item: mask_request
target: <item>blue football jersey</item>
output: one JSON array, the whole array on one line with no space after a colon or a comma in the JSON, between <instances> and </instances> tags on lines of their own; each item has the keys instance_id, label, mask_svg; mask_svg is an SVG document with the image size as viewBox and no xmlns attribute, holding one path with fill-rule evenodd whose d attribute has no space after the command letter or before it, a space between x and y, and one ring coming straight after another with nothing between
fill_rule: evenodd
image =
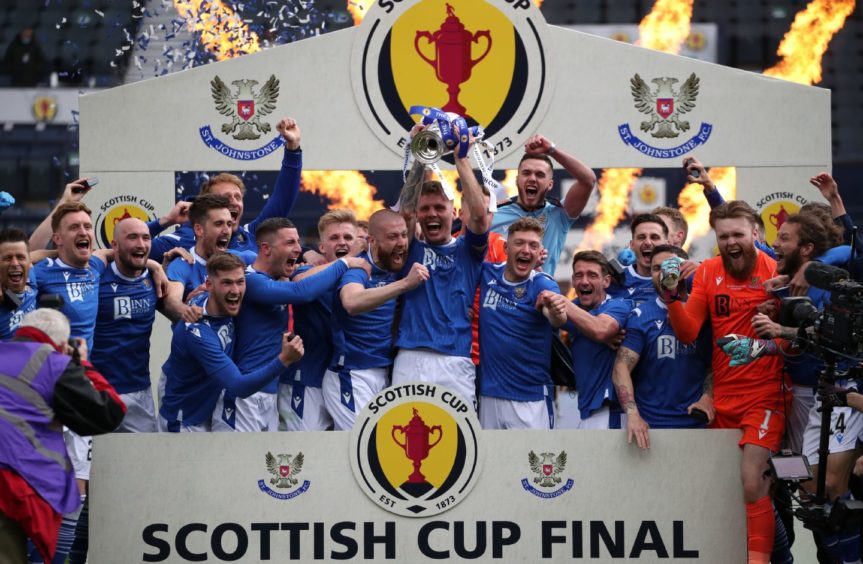
<instances>
[{"instance_id":1,"label":"blue football jersey","mask_svg":"<svg viewBox=\"0 0 863 564\"><path fill-rule=\"evenodd\" d=\"M470 357L471 339L471 314L482 264L487 248L488 238L487 234L476 235L467 230L465 235L458 237L443 245L433 245L414 239L411 244L403 275L408 272L413 264L418 262L426 266L429 272L429 278L425 283L404 294L404 302L398 334L397 347L405 349L427 348L450 356Z\"/></svg>"},{"instance_id":2,"label":"blue football jersey","mask_svg":"<svg viewBox=\"0 0 863 564\"><path fill-rule=\"evenodd\" d=\"M37 296L35 275L32 267L28 276L29 280L23 292L19 294L15 293L21 305L16 306L5 299L0 304L0 340L6 340L11 339L18 328L25 314L36 309L37 305L36 295Z\"/></svg>"},{"instance_id":3,"label":"blue football jersey","mask_svg":"<svg viewBox=\"0 0 863 564\"><path fill-rule=\"evenodd\" d=\"M698 340L687 345L678 341L668 319L667 306L657 298L635 308L626 323L626 333L623 346L639 354L639 360L632 373L635 399L641 417L653 428L692 428L704 425L687 413L688 406L696 402L702 395L705 376L710 367L712 349L709 327L706 323Z\"/></svg>"},{"instance_id":4,"label":"blue football jersey","mask_svg":"<svg viewBox=\"0 0 863 564\"><path fill-rule=\"evenodd\" d=\"M342 304L338 294L347 284L359 284L366 288L373 288L388 285L398 280L400 275L378 268L373 262L367 252L359 255L372 265L372 273L370 277L363 270L353 269L349 271L342 277L333 301L333 354L329 368L334 371L386 367L392 365L392 327L396 305L396 299L392 299L375 309L355 316L349 315Z\"/></svg>"},{"instance_id":5,"label":"blue football jersey","mask_svg":"<svg viewBox=\"0 0 863 564\"><path fill-rule=\"evenodd\" d=\"M281 383L290 384L299 383L309 387L321 388L324 373L328 367L333 354L332 317L333 300L336 296L335 290L325 293L312 302L293 306L294 330L303 340L305 352L302 358L283 372L280 378ZM313 268L309 265L303 265L296 270L295 274L301 274Z\"/></svg>"},{"instance_id":6,"label":"blue football jersey","mask_svg":"<svg viewBox=\"0 0 863 564\"><path fill-rule=\"evenodd\" d=\"M585 419L605 405L618 406L612 383L612 369L616 354L615 350L603 343L596 342L581 334L569 320L564 327L572 335L571 349L578 393L578 401L581 418ZM624 328L631 309L630 301L611 298L607 296L604 302L588 312L593 315L607 314L618 322L620 328ZM578 304L577 298L574 303Z\"/></svg>"},{"instance_id":7,"label":"blue football jersey","mask_svg":"<svg viewBox=\"0 0 863 564\"><path fill-rule=\"evenodd\" d=\"M340 260L322 271L299 282L274 280L268 275L248 267L246 273L246 289L240 313L236 320L237 336L234 356L238 369L244 373L261 368L276 358L281 349L282 335L287 331L289 319L288 304L300 304L312 302L323 295L333 290L341 277L348 269L346 263ZM275 379L263 388L263 392L276 393L279 379ZM304 341L304 349L313 349L316 343Z\"/></svg>"},{"instance_id":8,"label":"blue football jersey","mask_svg":"<svg viewBox=\"0 0 863 564\"><path fill-rule=\"evenodd\" d=\"M607 290L607 294L613 298L626 299L631 301L632 307L636 307L642 303L653 300L658 296L651 277L642 276L636 272L634 265L630 265L624 270L623 279L623 285L618 285L614 280Z\"/></svg>"},{"instance_id":9,"label":"blue football jersey","mask_svg":"<svg viewBox=\"0 0 863 564\"><path fill-rule=\"evenodd\" d=\"M90 354L90 360L119 393L130 393L145 389L151 385L149 367L150 338L155 317L157 299L149 271L145 270L141 276L130 278L121 274L114 261L102 275L99 288L99 305L95 331L94 346Z\"/></svg>"},{"instance_id":10,"label":"blue football jersey","mask_svg":"<svg viewBox=\"0 0 863 564\"><path fill-rule=\"evenodd\" d=\"M177 323L174 327L170 355L162 369L166 376L166 388L160 411L161 416L169 422L169 429L185 426L199 425L210 421L216 404L223 389L237 397L245 397L252 394L278 375L285 368L276 357L261 369L246 373L241 373L231 358L234 348L235 337L234 320L230 317L217 317L205 315L198 323ZM202 304L206 312L206 298L200 302L194 299L195 305Z\"/></svg>"},{"instance_id":11,"label":"blue football jersey","mask_svg":"<svg viewBox=\"0 0 863 564\"><path fill-rule=\"evenodd\" d=\"M527 280L516 283L507 281L504 276L506 264L484 263L482 270L480 288L479 331L480 354L479 375L479 389L481 395L516 401L541 401L551 392L552 382L549 374L552 328L548 320L535 306L538 295L545 289L559 294L559 286L548 274L532 272Z\"/></svg>"},{"instance_id":12,"label":"blue football jersey","mask_svg":"<svg viewBox=\"0 0 863 564\"><path fill-rule=\"evenodd\" d=\"M93 350L93 338L98 310L99 281L107 266L102 260L94 256L90 258L88 266L84 268L73 267L65 264L59 259L46 259L35 264L32 269L36 280L38 296L53 294L60 294L65 302L61 310L70 321L72 337L81 338L87 341L88 350Z\"/></svg>"},{"instance_id":13,"label":"blue football jersey","mask_svg":"<svg viewBox=\"0 0 863 564\"><path fill-rule=\"evenodd\" d=\"M190 264L180 257L174 258L168 265L166 271L166 275L169 280L182 283L184 287L183 294L183 300L185 300L188 294L205 282L207 277L206 264L206 260L197 253L193 245L188 250L194 260L194 264Z\"/></svg>"},{"instance_id":14,"label":"blue football jersey","mask_svg":"<svg viewBox=\"0 0 863 564\"><path fill-rule=\"evenodd\" d=\"M518 219L522 217L531 217L537 219L544 226L543 247L548 250L548 256L543 266L543 271L554 275L558 261L563 250L567 235L575 219L569 217L564 208L557 202L548 201L541 209L526 211L515 201L509 201L500 204L492 219L491 231L496 232L506 237L508 227Z\"/></svg>"}]
</instances>

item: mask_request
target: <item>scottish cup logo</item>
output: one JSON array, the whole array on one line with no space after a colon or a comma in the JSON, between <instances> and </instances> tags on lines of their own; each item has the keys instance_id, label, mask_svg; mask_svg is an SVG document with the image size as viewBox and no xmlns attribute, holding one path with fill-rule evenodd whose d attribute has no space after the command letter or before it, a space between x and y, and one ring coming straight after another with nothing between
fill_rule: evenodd
<instances>
[{"instance_id":1,"label":"scottish cup logo","mask_svg":"<svg viewBox=\"0 0 863 564\"><path fill-rule=\"evenodd\" d=\"M357 104L368 125L390 149L401 155L408 140L405 134L414 124L410 111L411 106L421 104L463 116L470 125L482 124L487 139L492 145L485 156L499 158L518 150L542 118L549 105L553 77L545 47L550 41L542 14L531 0L401 0L397 2L375 2L357 32L352 55L352 82Z\"/></svg>"},{"instance_id":2,"label":"scottish cup logo","mask_svg":"<svg viewBox=\"0 0 863 564\"><path fill-rule=\"evenodd\" d=\"M451 390L433 384L410 383L384 390L371 401L357 419L351 438L351 465L359 485L374 503L386 510L399 515L413 517L426 517L448 510L467 496L479 474L480 457L476 435L479 425L473 408Z\"/></svg>"},{"instance_id":3,"label":"scottish cup logo","mask_svg":"<svg viewBox=\"0 0 863 564\"><path fill-rule=\"evenodd\" d=\"M700 80L693 72L678 89L679 79L672 77L660 77L649 80L656 86L652 89L636 72L630 83L635 108L642 113L647 115L648 119L640 122L639 129L657 140L676 140L681 134L690 131L690 122L683 117L696 107L696 99L699 93ZM630 125L625 123L617 127L623 142L648 156L659 158L677 158L691 151L709 139L713 126L708 123L702 123L696 134L684 143L670 147L650 145L635 135L632 131Z\"/></svg>"},{"instance_id":4,"label":"scottish cup logo","mask_svg":"<svg viewBox=\"0 0 863 564\"><path fill-rule=\"evenodd\" d=\"M221 125L221 132L238 141L255 141L272 131L272 125L262 120L276 109L279 92L279 80L272 74L260 89L255 89L260 81L244 78L231 81L232 89L217 74L210 83L212 98L217 112L229 120ZM278 134L263 146L258 148L232 147L217 138L212 130L210 125L199 128L200 135L206 145L228 157L240 160L253 160L261 158L273 152L283 144L283 139Z\"/></svg>"}]
</instances>

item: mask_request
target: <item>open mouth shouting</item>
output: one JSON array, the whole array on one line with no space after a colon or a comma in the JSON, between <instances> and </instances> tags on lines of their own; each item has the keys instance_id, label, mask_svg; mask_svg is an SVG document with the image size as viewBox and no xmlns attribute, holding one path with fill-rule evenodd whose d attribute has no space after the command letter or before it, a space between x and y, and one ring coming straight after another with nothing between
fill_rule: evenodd
<instances>
[{"instance_id":1,"label":"open mouth shouting","mask_svg":"<svg viewBox=\"0 0 863 564\"><path fill-rule=\"evenodd\" d=\"M219 251L227 251L229 245L230 237L226 235L224 236L220 236L216 241L216 249Z\"/></svg>"},{"instance_id":2,"label":"open mouth shouting","mask_svg":"<svg viewBox=\"0 0 863 564\"><path fill-rule=\"evenodd\" d=\"M350 247L346 246L344 247L340 247L335 250L335 255L337 258L341 258L347 256L350 252Z\"/></svg>"},{"instance_id":3,"label":"open mouth shouting","mask_svg":"<svg viewBox=\"0 0 863 564\"><path fill-rule=\"evenodd\" d=\"M18 293L22 292L25 286L24 267L19 265L20 266L13 266L8 269L6 273L10 289Z\"/></svg>"},{"instance_id":4,"label":"open mouth shouting","mask_svg":"<svg viewBox=\"0 0 863 564\"><path fill-rule=\"evenodd\" d=\"M441 237L442 233L442 229L443 225L441 221L437 220L433 220L425 223L425 229L428 239L437 239Z\"/></svg>"},{"instance_id":5,"label":"open mouth shouting","mask_svg":"<svg viewBox=\"0 0 863 564\"><path fill-rule=\"evenodd\" d=\"M85 235L76 238L74 242L75 249L81 254L89 254L91 246L91 241L89 237Z\"/></svg>"},{"instance_id":6,"label":"open mouth shouting","mask_svg":"<svg viewBox=\"0 0 863 564\"><path fill-rule=\"evenodd\" d=\"M230 293L225 296L225 304L226 310L229 315L235 315L239 312L242 295L238 293Z\"/></svg>"}]
</instances>

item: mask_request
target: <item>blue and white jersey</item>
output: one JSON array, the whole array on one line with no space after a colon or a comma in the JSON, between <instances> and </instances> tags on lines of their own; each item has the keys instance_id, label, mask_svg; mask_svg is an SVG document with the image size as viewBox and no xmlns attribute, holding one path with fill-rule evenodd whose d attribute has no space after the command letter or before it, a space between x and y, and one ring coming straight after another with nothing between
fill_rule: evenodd
<instances>
[{"instance_id":1,"label":"blue and white jersey","mask_svg":"<svg viewBox=\"0 0 863 564\"><path fill-rule=\"evenodd\" d=\"M543 246L548 252L548 256L543 266L543 271L553 276L559 259L565 243L566 237L575 219L570 218L560 203L556 201L547 201L544 207L536 210L526 211L518 204L516 199L511 200L500 204L492 219L491 231L496 232L506 237L508 227L518 219L522 217L531 217L537 219L544 226Z\"/></svg>"},{"instance_id":2,"label":"blue and white jersey","mask_svg":"<svg viewBox=\"0 0 863 564\"><path fill-rule=\"evenodd\" d=\"M617 401L612 382L612 369L616 354L615 350L603 343L596 342L581 334L569 320L563 328L571 333L572 341L570 346L573 357L573 362L578 393L578 402L581 418L586 419L595 411L607 404L617 407ZM589 311L594 317L604 313L616 320L623 329L632 308L628 300L613 299L607 296L600 305ZM578 298L572 302L578 305Z\"/></svg>"},{"instance_id":3,"label":"blue and white jersey","mask_svg":"<svg viewBox=\"0 0 863 564\"><path fill-rule=\"evenodd\" d=\"M234 356L238 369L244 373L259 369L275 359L281 350L282 335L287 331L289 319L288 304L299 304L308 303L333 290L341 277L348 270L346 262L341 260L322 271L299 282L274 280L268 274L260 272L249 266L246 271L246 289L239 315L236 320L237 330L236 346ZM270 393L276 393L279 379L275 378L261 390ZM311 349L316 343L304 341L304 348Z\"/></svg>"},{"instance_id":4,"label":"blue and white jersey","mask_svg":"<svg viewBox=\"0 0 863 564\"><path fill-rule=\"evenodd\" d=\"M99 258L92 256L87 267L79 268L67 265L59 259L46 259L35 264L32 269L35 277L38 295L58 294L62 296L65 302L60 311L69 319L71 327L71 336L85 339L89 350L93 350L93 338L98 310L99 281L107 265Z\"/></svg>"},{"instance_id":5,"label":"blue and white jersey","mask_svg":"<svg viewBox=\"0 0 863 564\"><path fill-rule=\"evenodd\" d=\"M653 300L658 297L656 289L650 276L641 276L635 269L635 265L630 265L624 270L623 279L623 284L619 285L613 280L611 284L607 289L607 295L613 298L626 299L631 301L632 307L636 307L641 304Z\"/></svg>"},{"instance_id":6,"label":"blue and white jersey","mask_svg":"<svg viewBox=\"0 0 863 564\"><path fill-rule=\"evenodd\" d=\"M274 217L287 217L294 203L299 192L302 166L302 150L291 151L286 148L284 154L281 168L274 187L261 212L253 221L238 227L237 231L233 234L229 243L229 249L240 251L249 251L257 253L258 249L254 235L259 224L266 219ZM162 254L175 247L189 248L195 245L195 235L191 224L186 223L173 232L153 239L150 257L158 262L162 262Z\"/></svg>"},{"instance_id":7,"label":"blue and white jersey","mask_svg":"<svg viewBox=\"0 0 863 564\"><path fill-rule=\"evenodd\" d=\"M144 390L151 385L149 369L150 338L154 321L157 302L156 293L152 283L149 271L145 270L143 274L133 278L127 277L120 273L116 262L112 262L101 277L99 288L99 305L95 331L94 346L90 353L90 360L120 394L124 394Z\"/></svg>"},{"instance_id":8,"label":"blue and white jersey","mask_svg":"<svg viewBox=\"0 0 863 564\"><path fill-rule=\"evenodd\" d=\"M15 306L4 298L0 306L0 340L7 340L11 339L18 328L24 316L31 311L35 310L37 306L37 296L35 275L32 267L28 276L29 280L23 292L15 294L20 302L20 306Z\"/></svg>"},{"instance_id":9,"label":"blue and white jersey","mask_svg":"<svg viewBox=\"0 0 863 564\"><path fill-rule=\"evenodd\" d=\"M466 230L465 235L453 239L447 244L433 245L414 239L410 245L407 262L401 275L406 275L414 263L420 263L427 267L430 276L425 283L404 294L404 302L398 334L397 347L405 349L428 348L450 356L470 357L472 335L470 318L482 264L487 248L488 238L487 233L478 235Z\"/></svg>"},{"instance_id":10,"label":"blue and white jersey","mask_svg":"<svg viewBox=\"0 0 863 564\"><path fill-rule=\"evenodd\" d=\"M166 275L169 280L182 283L184 287L182 299L185 300L187 295L200 285L204 283L207 277L206 260L197 253L193 244L188 250L194 260L194 264L189 264L186 260L181 257L174 258L168 265L166 271Z\"/></svg>"},{"instance_id":11,"label":"blue and white jersey","mask_svg":"<svg viewBox=\"0 0 863 564\"><path fill-rule=\"evenodd\" d=\"M171 261L166 270L166 275L169 280L182 283L184 287L183 296L184 301L189 293L205 282L207 278L206 260L197 253L193 244L188 250L194 260L194 264L189 264L185 259L178 257ZM238 251L231 249L228 252L241 258L247 267L255 262L256 258L256 254L250 251Z\"/></svg>"},{"instance_id":12,"label":"blue and white jersey","mask_svg":"<svg viewBox=\"0 0 863 564\"><path fill-rule=\"evenodd\" d=\"M379 268L374 263L367 252L358 255L372 265L372 276L367 275L364 270L352 269L342 277L333 301L333 355L330 362L330 370L337 372L344 370L364 369L390 366L393 362L392 355L392 326L396 305L395 298L373 310L354 316L348 314L339 298L340 290L349 284L361 284L365 289L380 287L393 283L399 279L399 275Z\"/></svg>"},{"instance_id":13,"label":"blue and white jersey","mask_svg":"<svg viewBox=\"0 0 863 564\"><path fill-rule=\"evenodd\" d=\"M520 282L508 282L504 275L506 264L483 264L480 286L479 334L480 351L479 386L480 395L516 401L540 401L553 394L551 378L549 374L552 328L548 320L535 306L538 295L545 289L559 294L559 285L547 274L533 271L527 280Z\"/></svg>"},{"instance_id":14,"label":"blue and white jersey","mask_svg":"<svg viewBox=\"0 0 863 564\"><path fill-rule=\"evenodd\" d=\"M298 383L310 387L321 388L324 373L327 369L333 354L332 316L333 300L337 298L335 290L323 293L317 300L304 304L298 304L293 307L294 330L303 340L305 353L302 358L296 363L290 366L280 377L280 382L286 384ZM303 265L296 270L295 275L304 273L313 267L309 265Z\"/></svg>"},{"instance_id":15,"label":"blue and white jersey","mask_svg":"<svg viewBox=\"0 0 863 564\"><path fill-rule=\"evenodd\" d=\"M166 387L159 413L168 421L181 421L184 426L198 425L209 421L223 387L219 378L220 374L236 368L231 358L234 349L235 333L234 320L230 317L203 316L197 323L178 323L174 325L170 356L161 369L166 376ZM193 303L206 307L206 300L194 299Z\"/></svg>"},{"instance_id":16,"label":"blue and white jersey","mask_svg":"<svg viewBox=\"0 0 863 564\"><path fill-rule=\"evenodd\" d=\"M709 327L706 323L698 339L687 345L678 341L668 319L667 306L657 298L635 308L625 324L626 336L621 345L639 354L639 360L632 373L635 399L641 417L653 428L696 428L705 425L687 414L687 408L701 397L706 373L710 368L712 348Z\"/></svg>"}]
</instances>

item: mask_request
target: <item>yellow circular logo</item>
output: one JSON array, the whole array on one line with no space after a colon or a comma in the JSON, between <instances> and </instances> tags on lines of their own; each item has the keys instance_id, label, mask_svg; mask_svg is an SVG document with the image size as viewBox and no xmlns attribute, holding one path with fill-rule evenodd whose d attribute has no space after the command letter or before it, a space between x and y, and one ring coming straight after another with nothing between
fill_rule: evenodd
<instances>
[{"instance_id":1,"label":"yellow circular logo","mask_svg":"<svg viewBox=\"0 0 863 564\"><path fill-rule=\"evenodd\" d=\"M801 206L790 201L778 201L767 206L759 211L765 227L765 242L771 246L775 240L779 229L788 217L799 212Z\"/></svg>"},{"instance_id":2,"label":"yellow circular logo","mask_svg":"<svg viewBox=\"0 0 863 564\"><path fill-rule=\"evenodd\" d=\"M97 241L102 248L110 248L114 237L114 229L119 222L127 218L136 218L146 222L156 218L155 207L147 201L135 195L121 195L109 199L100 206L95 223L95 230Z\"/></svg>"},{"instance_id":3,"label":"yellow circular logo","mask_svg":"<svg viewBox=\"0 0 863 564\"><path fill-rule=\"evenodd\" d=\"M356 100L368 124L385 144L399 154L403 153L409 131L415 122L408 110L413 106L430 106L464 116L469 123L483 126L487 138L494 146L494 156L499 157L520 149L546 111L550 101L552 75L544 46L550 43L546 26L540 11L531 0L403 0L376 2L357 31L352 57L352 81Z\"/></svg>"},{"instance_id":4,"label":"yellow circular logo","mask_svg":"<svg viewBox=\"0 0 863 564\"><path fill-rule=\"evenodd\" d=\"M437 385L417 382L388 388L372 399L356 421L351 437L351 464L357 482L373 502L387 511L403 516L424 517L438 514L451 508L467 496L479 474L480 460L477 438L479 424L472 406L451 390Z\"/></svg>"},{"instance_id":5,"label":"yellow circular logo","mask_svg":"<svg viewBox=\"0 0 863 564\"><path fill-rule=\"evenodd\" d=\"M57 113L57 103L55 98L51 96L39 96L34 99L31 110L36 121L49 122L53 120Z\"/></svg>"}]
</instances>

